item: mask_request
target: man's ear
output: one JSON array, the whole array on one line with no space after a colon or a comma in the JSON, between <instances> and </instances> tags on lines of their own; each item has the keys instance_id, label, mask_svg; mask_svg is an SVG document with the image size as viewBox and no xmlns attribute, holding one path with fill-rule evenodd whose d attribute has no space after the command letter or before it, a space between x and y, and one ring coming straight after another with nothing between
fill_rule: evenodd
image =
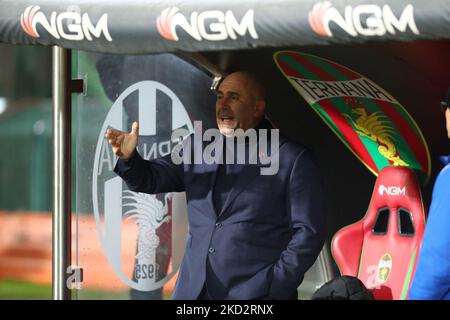
<instances>
[{"instance_id":1,"label":"man's ear","mask_svg":"<svg viewBox=\"0 0 450 320\"><path fill-rule=\"evenodd\" d=\"M255 106L255 117L261 117L263 116L265 112L265 108L266 104L264 100L257 100Z\"/></svg>"}]
</instances>

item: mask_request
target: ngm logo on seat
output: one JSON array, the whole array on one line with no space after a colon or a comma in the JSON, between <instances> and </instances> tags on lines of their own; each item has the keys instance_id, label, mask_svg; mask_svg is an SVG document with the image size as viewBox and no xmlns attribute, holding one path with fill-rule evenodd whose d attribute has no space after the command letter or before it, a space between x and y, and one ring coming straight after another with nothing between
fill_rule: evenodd
<instances>
[{"instance_id":1,"label":"ngm logo on seat","mask_svg":"<svg viewBox=\"0 0 450 320\"><path fill-rule=\"evenodd\" d=\"M248 32L253 39L258 39L254 23L254 10L247 10L239 23L231 9L225 12L218 10L211 10L200 12L195 11L191 13L190 21L181 13L177 7L171 7L164 9L157 19L157 28L159 33L166 39L174 41L179 41L176 31L176 26L181 28L197 41L207 40L214 41L220 41L230 39L236 40L238 35L243 36Z\"/></svg>"},{"instance_id":2,"label":"ngm logo on seat","mask_svg":"<svg viewBox=\"0 0 450 320\"><path fill-rule=\"evenodd\" d=\"M81 15L79 12L71 11L66 11L59 13L53 11L50 16L50 19L47 19L46 15L41 11L39 6L36 5L27 7L20 17L21 26L25 33L34 38L39 38L40 36L36 28L39 23L45 30L55 38L58 39L62 38L68 40L73 40L77 41L85 39L92 41L94 37L99 38L103 35L108 41L112 41L112 39L107 26L108 15L106 13L102 15L95 25L92 21L87 13Z\"/></svg>"},{"instance_id":3,"label":"ngm logo on seat","mask_svg":"<svg viewBox=\"0 0 450 320\"><path fill-rule=\"evenodd\" d=\"M354 7L350 6L345 7L344 17L336 8L335 9L329 1L321 2L315 4L308 16L309 23L314 32L323 36L332 37L333 35L330 29L330 22L334 22L347 33L354 37L359 35L366 36L383 36L387 32L391 34L396 34L396 30L404 33L408 27L415 34L420 34L414 19L414 7L410 4L406 5L398 18L394 14L390 6L386 4L382 8L374 4L368 4L358 5Z\"/></svg>"},{"instance_id":4,"label":"ngm logo on seat","mask_svg":"<svg viewBox=\"0 0 450 320\"><path fill-rule=\"evenodd\" d=\"M176 274L182 257L182 241L171 241L165 244L158 229L166 230L174 235L174 230L182 230L183 221L179 217L185 209L185 201L182 209L179 195L170 193L154 195L129 191L124 181L113 172L116 159L105 137L106 130L110 127L127 132L133 121L138 121L140 125L137 149L144 159L148 160L168 155L179 141L171 141L171 135L174 130L184 128L193 133L193 126L188 114L181 101L170 88L157 81L141 81L131 85L121 93L112 106L105 119L99 135L95 152L92 180L92 198L97 230L105 254L114 271L124 283L137 290L148 291L160 288ZM122 261L123 246L137 246L134 269L134 279L130 279L128 272L125 272ZM123 225L128 218L134 220L138 229L137 243L124 243ZM171 257L171 268L163 270L162 259L166 265ZM172 257L168 256L168 246L172 247Z\"/></svg>"},{"instance_id":5,"label":"ngm logo on seat","mask_svg":"<svg viewBox=\"0 0 450 320\"><path fill-rule=\"evenodd\" d=\"M406 187L392 186L379 185L378 191L379 195L383 196L384 195L395 196L406 195Z\"/></svg>"}]
</instances>

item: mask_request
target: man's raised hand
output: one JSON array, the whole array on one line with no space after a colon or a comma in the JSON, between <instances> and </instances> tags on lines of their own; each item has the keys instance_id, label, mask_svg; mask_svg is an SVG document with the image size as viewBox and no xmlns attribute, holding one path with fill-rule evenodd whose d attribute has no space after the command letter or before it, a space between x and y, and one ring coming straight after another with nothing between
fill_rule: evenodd
<instances>
[{"instance_id":1,"label":"man's raised hand","mask_svg":"<svg viewBox=\"0 0 450 320\"><path fill-rule=\"evenodd\" d=\"M137 144L139 128L138 122L133 122L131 131L128 133L114 129L110 128L107 130L105 136L112 147L113 152L120 158L124 160L129 160L133 155L135 151Z\"/></svg>"}]
</instances>

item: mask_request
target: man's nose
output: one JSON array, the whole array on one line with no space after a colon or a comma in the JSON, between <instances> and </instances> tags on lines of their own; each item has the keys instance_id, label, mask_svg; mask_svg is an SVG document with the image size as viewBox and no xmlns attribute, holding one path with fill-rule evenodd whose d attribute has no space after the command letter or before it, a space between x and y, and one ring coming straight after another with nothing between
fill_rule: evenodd
<instances>
[{"instance_id":1,"label":"man's nose","mask_svg":"<svg viewBox=\"0 0 450 320\"><path fill-rule=\"evenodd\" d=\"M221 109L225 108L229 108L229 106L228 102L229 102L228 98L224 98L226 97L223 98L219 100L217 100L217 106Z\"/></svg>"}]
</instances>

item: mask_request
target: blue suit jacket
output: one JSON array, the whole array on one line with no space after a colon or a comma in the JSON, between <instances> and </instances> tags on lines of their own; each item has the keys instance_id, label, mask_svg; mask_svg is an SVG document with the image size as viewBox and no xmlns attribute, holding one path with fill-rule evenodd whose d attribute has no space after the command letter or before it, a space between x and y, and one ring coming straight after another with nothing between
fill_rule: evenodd
<instances>
[{"instance_id":1,"label":"blue suit jacket","mask_svg":"<svg viewBox=\"0 0 450 320\"><path fill-rule=\"evenodd\" d=\"M174 299L197 299L205 282L207 255L217 279L226 290L225 299L290 299L297 296L296 291L303 279L304 274L315 261L323 245L325 236L324 207L324 196L320 177L311 155L305 148L280 137L279 172L274 175L260 175L260 165L247 165L236 180L223 207L221 212L216 212L213 200L213 192L218 169L218 164L187 164L175 165L169 156L146 162L137 152L129 161L118 160L114 170L127 184L130 190L153 194L157 193L186 191L188 211L189 231L184 256L173 296Z\"/></svg>"},{"instance_id":2,"label":"blue suit jacket","mask_svg":"<svg viewBox=\"0 0 450 320\"><path fill-rule=\"evenodd\" d=\"M408 295L408 299L415 300L450 300L450 237L449 233L450 227L450 163L449 163L442 169L437 178L433 190L431 204L419 255L416 269L413 281ZM450 158L444 157L442 160L450 160Z\"/></svg>"}]
</instances>

